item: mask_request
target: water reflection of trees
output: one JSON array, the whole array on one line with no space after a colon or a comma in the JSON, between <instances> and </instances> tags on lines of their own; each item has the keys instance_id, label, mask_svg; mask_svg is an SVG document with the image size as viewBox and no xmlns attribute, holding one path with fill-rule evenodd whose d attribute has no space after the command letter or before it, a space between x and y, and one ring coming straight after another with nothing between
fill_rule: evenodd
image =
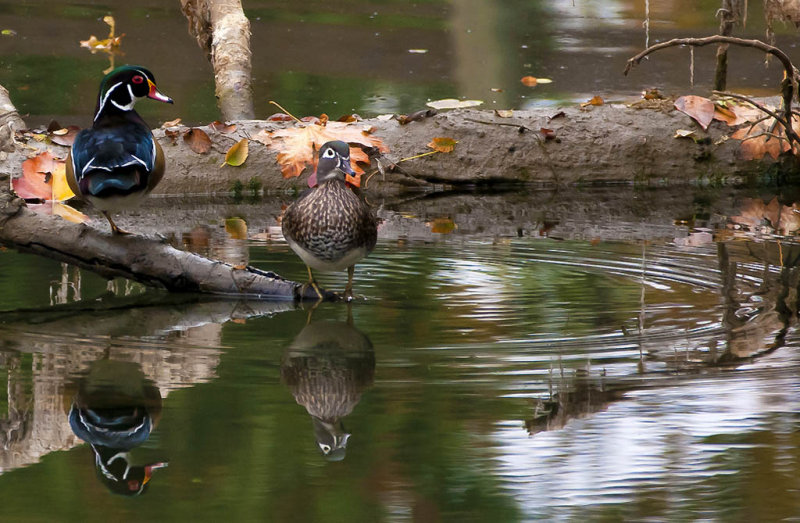
<instances>
[{"instance_id":1,"label":"water reflection of trees","mask_svg":"<svg viewBox=\"0 0 800 523\"><path fill-rule=\"evenodd\" d=\"M723 304L719 326L690 344L685 337L675 336L673 340L648 337L646 330L638 333L641 358L636 375L611 378L604 375L604 369L579 369L571 373L560 370L552 381L550 398L536 400L532 415L526 419L525 426L530 434L562 428L570 419L585 417L605 409L611 404L622 399L626 393L699 373L723 372L765 356L784 345L787 331L798 322L798 297L800 293L800 245L775 241L721 241L717 243L717 257L720 279L719 293Z\"/></svg>"}]
</instances>

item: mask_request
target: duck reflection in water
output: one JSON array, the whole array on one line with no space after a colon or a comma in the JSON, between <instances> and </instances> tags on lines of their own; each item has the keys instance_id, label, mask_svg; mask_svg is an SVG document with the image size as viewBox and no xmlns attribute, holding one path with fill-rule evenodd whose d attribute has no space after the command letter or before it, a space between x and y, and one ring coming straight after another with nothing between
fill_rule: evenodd
<instances>
[{"instance_id":1,"label":"duck reflection in water","mask_svg":"<svg viewBox=\"0 0 800 523\"><path fill-rule=\"evenodd\" d=\"M98 478L112 493L128 496L135 496L144 492L154 471L167 466L167 462L157 462L134 466L131 461L130 450L141 445L148 439L160 416L161 408L161 397L159 389L146 377L138 363L102 359L92 363L88 374L77 382L68 415L70 425L76 436L90 444L95 456L95 465Z\"/></svg>"},{"instance_id":2,"label":"duck reflection in water","mask_svg":"<svg viewBox=\"0 0 800 523\"><path fill-rule=\"evenodd\" d=\"M340 461L345 458L347 445L351 434L345 430L341 419L350 414L359 401L363 392L373 384L375 365L374 349L370 340L353 326L351 309L348 305L348 322L323 321L309 322L295 338L285 351L281 366L282 380L289 388L297 403L303 406L311 417L317 445L328 461Z\"/></svg>"}]
</instances>

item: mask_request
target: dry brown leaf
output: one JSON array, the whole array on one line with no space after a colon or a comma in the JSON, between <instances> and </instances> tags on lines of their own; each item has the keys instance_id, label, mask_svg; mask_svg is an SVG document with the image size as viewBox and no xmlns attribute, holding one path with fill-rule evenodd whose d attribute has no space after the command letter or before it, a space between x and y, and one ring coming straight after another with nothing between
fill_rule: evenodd
<instances>
[{"instance_id":1,"label":"dry brown leaf","mask_svg":"<svg viewBox=\"0 0 800 523\"><path fill-rule=\"evenodd\" d=\"M261 130L251 137L252 140L257 141L267 146L271 144L272 142L271 132L265 129L261 129Z\"/></svg>"},{"instance_id":2,"label":"dry brown leaf","mask_svg":"<svg viewBox=\"0 0 800 523\"><path fill-rule=\"evenodd\" d=\"M237 128L236 124L227 124L220 121L215 121L211 123L210 122L209 126L213 131L218 132L225 134L229 133L234 132Z\"/></svg>"},{"instance_id":3,"label":"dry brown leaf","mask_svg":"<svg viewBox=\"0 0 800 523\"><path fill-rule=\"evenodd\" d=\"M184 141L190 148L194 152L200 154L206 154L210 151L212 144L210 138L206 132L198 128L192 128L184 134Z\"/></svg>"},{"instance_id":4,"label":"dry brown leaf","mask_svg":"<svg viewBox=\"0 0 800 523\"><path fill-rule=\"evenodd\" d=\"M12 188L16 194L22 198L55 201L62 201L70 199L74 196L67 183L65 161L54 157L50 152L45 151L32 158L22 161L22 167L23 175L18 178L12 178Z\"/></svg>"},{"instance_id":5,"label":"dry brown leaf","mask_svg":"<svg viewBox=\"0 0 800 523\"><path fill-rule=\"evenodd\" d=\"M604 105L605 102L604 102L603 98L598 95L596 95L586 102L581 103L580 106L582 107L593 106L597 106Z\"/></svg>"},{"instance_id":6,"label":"dry brown leaf","mask_svg":"<svg viewBox=\"0 0 800 523\"><path fill-rule=\"evenodd\" d=\"M181 124L182 120L180 117L173 120L165 122L161 125L161 128L166 129L171 127L175 127Z\"/></svg>"},{"instance_id":7,"label":"dry brown leaf","mask_svg":"<svg viewBox=\"0 0 800 523\"><path fill-rule=\"evenodd\" d=\"M509 118L513 116L513 110L504 110L496 109L494 112L496 116L500 117L501 118Z\"/></svg>"},{"instance_id":8,"label":"dry brown leaf","mask_svg":"<svg viewBox=\"0 0 800 523\"><path fill-rule=\"evenodd\" d=\"M715 110L715 105L710 99L694 95L688 95L678 98L674 103L675 108L694 119L705 131L714 118Z\"/></svg>"}]
</instances>

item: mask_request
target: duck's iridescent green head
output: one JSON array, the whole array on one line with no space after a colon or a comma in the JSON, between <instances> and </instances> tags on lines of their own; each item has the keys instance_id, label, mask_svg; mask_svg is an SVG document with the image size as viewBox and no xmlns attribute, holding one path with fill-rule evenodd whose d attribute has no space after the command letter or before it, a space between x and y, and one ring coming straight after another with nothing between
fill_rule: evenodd
<instances>
[{"instance_id":1,"label":"duck's iridescent green head","mask_svg":"<svg viewBox=\"0 0 800 523\"><path fill-rule=\"evenodd\" d=\"M124 65L113 70L104 77L101 83L95 115L96 122L101 114L106 114L132 111L137 100L144 97L167 103L173 103L172 99L158 91L153 74L144 67L132 65Z\"/></svg>"}]
</instances>

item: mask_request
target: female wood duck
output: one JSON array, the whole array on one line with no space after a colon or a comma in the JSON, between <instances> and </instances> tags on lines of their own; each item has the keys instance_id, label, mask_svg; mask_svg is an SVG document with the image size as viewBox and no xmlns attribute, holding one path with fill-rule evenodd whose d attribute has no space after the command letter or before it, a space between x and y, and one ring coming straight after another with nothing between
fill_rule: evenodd
<instances>
[{"instance_id":1,"label":"female wood duck","mask_svg":"<svg viewBox=\"0 0 800 523\"><path fill-rule=\"evenodd\" d=\"M376 244L377 234L377 221L367 203L346 185L345 174L355 174L350 164L350 150L347 143L340 141L332 141L324 144L319 150L316 174L318 185L305 192L286 210L282 222L282 232L292 250L306 263L309 276L309 283L322 299L322 294L317 286L311 268L326 272L348 269L348 282L344 293L347 300L352 299L352 284L355 264L370 253Z\"/></svg>"},{"instance_id":2,"label":"female wood duck","mask_svg":"<svg viewBox=\"0 0 800 523\"><path fill-rule=\"evenodd\" d=\"M143 67L127 65L114 69L102 79L92 127L80 131L76 136L66 163L68 185L75 194L90 203L106 217L114 234L129 234L116 226L109 213L136 206L158 183L163 176L165 163L163 151L151 133L150 128L133 108L138 98L147 97L161 102L174 103L171 99L157 90L153 74Z\"/></svg>"}]
</instances>

